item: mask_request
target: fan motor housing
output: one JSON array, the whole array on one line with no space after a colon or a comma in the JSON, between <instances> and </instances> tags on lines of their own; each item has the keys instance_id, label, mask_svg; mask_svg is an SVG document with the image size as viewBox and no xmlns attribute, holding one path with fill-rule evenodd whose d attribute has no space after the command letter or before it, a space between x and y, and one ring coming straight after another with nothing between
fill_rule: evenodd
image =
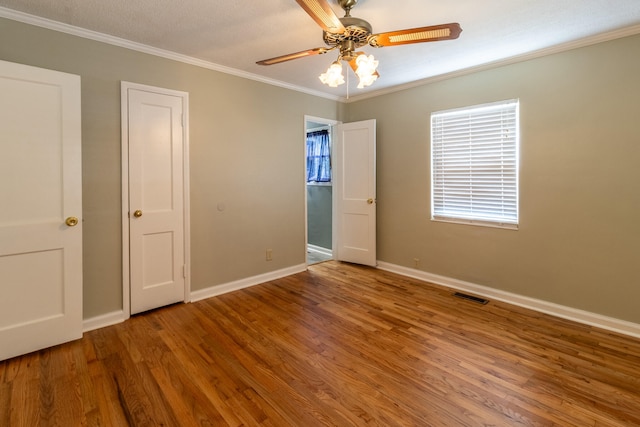
<instances>
[{"instance_id":1,"label":"fan motor housing","mask_svg":"<svg viewBox=\"0 0 640 427\"><path fill-rule=\"evenodd\" d=\"M345 28L345 32L340 34L323 31L323 41L329 46L334 47L340 45L345 41L351 41L354 48L357 48L363 46L368 43L368 39L372 32L372 26L365 20L351 16L339 18Z\"/></svg>"},{"instance_id":2,"label":"fan motor housing","mask_svg":"<svg viewBox=\"0 0 640 427\"><path fill-rule=\"evenodd\" d=\"M338 3L345 11L346 12L350 11L357 3L358 0L337 0Z\"/></svg>"}]
</instances>

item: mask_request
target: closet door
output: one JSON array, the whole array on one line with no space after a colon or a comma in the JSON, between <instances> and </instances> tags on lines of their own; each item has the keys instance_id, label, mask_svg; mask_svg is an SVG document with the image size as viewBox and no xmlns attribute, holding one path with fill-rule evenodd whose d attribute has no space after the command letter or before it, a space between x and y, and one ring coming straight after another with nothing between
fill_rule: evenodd
<instances>
[{"instance_id":1,"label":"closet door","mask_svg":"<svg viewBox=\"0 0 640 427\"><path fill-rule=\"evenodd\" d=\"M127 172L128 213L124 229L130 232L123 240L128 246L129 258L124 260L130 270L130 312L134 314L177 302L185 301L187 293L186 237L187 219L185 212L185 167L186 133L185 126L189 94L172 90L123 82L123 139L129 160L122 166ZM128 253L124 247L123 254Z\"/></svg>"},{"instance_id":2,"label":"closet door","mask_svg":"<svg viewBox=\"0 0 640 427\"><path fill-rule=\"evenodd\" d=\"M0 212L0 360L5 359L82 337L82 238L80 80L78 76L0 61L0 198L2 205Z\"/></svg>"}]
</instances>

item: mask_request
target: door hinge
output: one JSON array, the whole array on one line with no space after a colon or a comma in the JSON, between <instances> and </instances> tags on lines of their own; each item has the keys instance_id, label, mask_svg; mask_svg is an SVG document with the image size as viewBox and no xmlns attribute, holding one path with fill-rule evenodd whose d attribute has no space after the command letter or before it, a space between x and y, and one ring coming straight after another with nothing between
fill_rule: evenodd
<instances>
[{"instance_id":1,"label":"door hinge","mask_svg":"<svg viewBox=\"0 0 640 427\"><path fill-rule=\"evenodd\" d=\"M186 278L187 276L186 269L186 265L183 265L182 268L183 278Z\"/></svg>"}]
</instances>

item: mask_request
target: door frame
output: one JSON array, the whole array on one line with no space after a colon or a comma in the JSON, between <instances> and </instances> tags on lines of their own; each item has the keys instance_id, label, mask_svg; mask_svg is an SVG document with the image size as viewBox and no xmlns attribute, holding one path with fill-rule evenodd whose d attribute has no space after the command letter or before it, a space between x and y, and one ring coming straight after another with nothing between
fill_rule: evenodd
<instances>
[{"instance_id":1,"label":"door frame","mask_svg":"<svg viewBox=\"0 0 640 427\"><path fill-rule=\"evenodd\" d=\"M129 89L133 89L182 98L183 110L183 207L184 263L185 267L184 276L184 302L189 302L191 298L190 265L190 203L189 180L190 175L189 168L189 94L186 92L134 83L121 81L121 127L122 131L121 142L122 224L122 295L123 299L122 303L124 320L131 316L130 299L130 258L129 241L130 237L129 220L129 156L128 93Z\"/></svg>"},{"instance_id":2,"label":"door frame","mask_svg":"<svg viewBox=\"0 0 640 427\"><path fill-rule=\"evenodd\" d=\"M307 168L306 160L307 156L306 141L306 136L308 131L307 124L308 122L312 122L330 126L331 131L330 132L332 141L334 136L334 126L343 123L337 120L322 118L308 115L304 115L304 124L303 128L304 132L304 155L303 159L304 165L304 175L303 179L304 185L304 237L305 266L309 264L307 248L308 248L308 201L306 184ZM335 192L332 188L332 250L333 252L336 244L336 226L334 218L335 214L335 204L336 200ZM331 157L333 160L334 154L334 146L333 142L331 144ZM332 187L336 184L332 173ZM335 260L335 252L333 257Z\"/></svg>"}]
</instances>

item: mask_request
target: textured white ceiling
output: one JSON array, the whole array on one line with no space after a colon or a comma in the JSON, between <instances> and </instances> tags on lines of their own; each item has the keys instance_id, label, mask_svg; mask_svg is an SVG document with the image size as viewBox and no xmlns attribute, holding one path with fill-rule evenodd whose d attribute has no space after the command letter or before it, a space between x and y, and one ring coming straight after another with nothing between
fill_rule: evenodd
<instances>
[{"instance_id":1,"label":"textured white ceiling","mask_svg":"<svg viewBox=\"0 0 640 427\"><path fill-rule=\"evenodd\" d=\"M14 17L8 12L17 11L183 55L288 85L339 97L347 96L347 85L328 89L317 78L338 55L334 52L269 66L255 65L256 61L298 51L324 46L321 30L294 0L231 1L207 0L0 0L0 16ZM373 54L380 62L380 79L367 89L356 89L356 76L350 75L349 95L354 97L441 75L519 56L612 32L622 35L640 33L640 0L405 0L392 2L387 0L360 0L351 15L367 20L375 33L458 21L464 30L458 40L398 46L376 49L366 46L360 49ZM339 17L343 12L334 0L328 0Z\"/></svg>"}]
</instances>

